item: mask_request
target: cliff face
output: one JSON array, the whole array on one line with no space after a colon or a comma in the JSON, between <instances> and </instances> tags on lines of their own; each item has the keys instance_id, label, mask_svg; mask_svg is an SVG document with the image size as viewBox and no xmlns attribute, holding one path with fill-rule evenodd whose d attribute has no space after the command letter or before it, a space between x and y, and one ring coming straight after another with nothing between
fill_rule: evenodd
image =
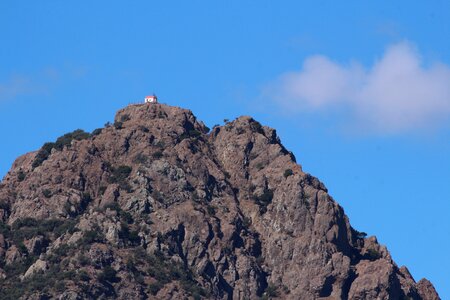
<instances>
[{"instance_id":1,"label":"cliff face","mask_svg":"<svg viewBox=\"0 0 450 300\"><path fill-rule=\"evenodd\" d=\"M342 208L329 196L325 187L319 180L302 171L292 154L284 148L274 130L261 125L249 117L242 117L209 131L190 111L161 104L130 105L117 113L114 124L90 134L75 132L53 144L46 144L41 150L19 157L0 185L0 299L95 299L99 298L142 299L152 298L163 299L257 299L261 298L301 299L440 299L431 283L424 279L416 283L405 267L397 267L386 248L378 243L375 237L368 237L352 228Z\"/></svg>"}]
</instances>

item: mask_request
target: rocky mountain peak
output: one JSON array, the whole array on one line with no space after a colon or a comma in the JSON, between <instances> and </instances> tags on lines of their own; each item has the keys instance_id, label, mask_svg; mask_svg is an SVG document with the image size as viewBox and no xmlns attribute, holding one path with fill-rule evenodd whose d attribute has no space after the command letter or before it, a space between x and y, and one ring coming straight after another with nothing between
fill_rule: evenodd
<instances>
[{"instance_id":1,"label":"rocky mountain peak","mask_svg":"<svg viewBox=\"0 0 450 300\"><path fill-rule=\"evenodd\" d=\"M19 157L0 184L0 299L88 299L105 298L130 299L366 299L440 299L431 283L425 279L416 283L406 267L399 268L392 259L386 247L379 244L376 239L352 228L342 208L329 196L326 188L318 179L304 172L292 153L285 149L275 131L246 116L209 129L188 110L161 104L152 103L125 107L118 111L112 124L88 134L80 129L67 134L35 151Z\"/></svg>"}]
</instances>

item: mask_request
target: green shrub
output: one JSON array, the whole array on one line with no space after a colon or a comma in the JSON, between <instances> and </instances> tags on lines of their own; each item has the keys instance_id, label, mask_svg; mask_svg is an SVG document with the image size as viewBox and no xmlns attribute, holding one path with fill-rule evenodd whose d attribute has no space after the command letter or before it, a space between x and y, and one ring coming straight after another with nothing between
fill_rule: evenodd
<instances>
[{"instance_id":1,"label":"green shrub","mask_svg":"<svg viewBox=\"0 0 450 300\"><path fill-rule=\"evenodd\" d=\"M194 279L193 273L181 263L172 262L166 258L160 253L156 253L152 255L145 254L145 257L147 262L150 266L147 273L157 281L151 286L150 292L154 295L166 284L175 280L180 281L182 288L196 299L202 296L207 296L206 291L198 285L198 284Z\"/></svg>"},{"instance_id":2,"label":"green shrub","mask_svg":"<svg viewBox=\"0 0 450 300\"><path fill-rule=\"evenodd\" d=\"M122 223L121 229L119 233L119 237L129 244L132 245L139 245L141 240L138 234L139 232L130 230L129 226L126 224Z\"/></svg>"},{"instance_id":3,"label":"green shrub","mask_svg":"<svg viewBox=\"0 0 450 300\"><path fill-rule=\"evenodd\" d=\"M25 173L21 170L17 173L17 178L19 182L22 182L25 178L26 177Z\"/></svg>"},{"instance_id":4,"label":"green shrub","mask_svg":"<svg viewBox=\"0 0 450 300\"><path fill-rule=\"evenodd\" d=\"M368 249L365 255L366 258L372 261L379 259L382 257L381 253L375 249Z\"/></svg>"},{"instance_id":5,"label":"green shrub","mask_svg":"<svg viewBox=\"0 0 450 300\"><path fill-rule=\"evenodd\" d=\"M45 143L39 151L36 156L32 164L32 168L34 169L39 166L46 160L47 160L51 153L51 151L54 147L55 144L53 143Z\"/></svg>"},{"instance_id":6,"label":"green shrub","mask_svg":"<svg viewBox=\"0 0 450 300\"><path fill-rule=\"evenodd\" d=\"M265 213L267 210L267 206L272 202L273 196L274 195L273 190L266 188L265 188L262 194L258 196L256 195L253 196L254 201L260 206L260 211L261 213Z\"/></svg>"},{"instance_id":7,"label":"green shrub","mask_svg":"<svg viewBox=\"0 0 450 300\"><path fill-rule=\"evenodd\" d=\"M115 183L119 184L119 187L124 190L128 192L132 192L132 188L131 186L127 181L127 179L130 174L132 170L133 169L129 166L120 165L122 166L120 166L116 168L109 167L112 173L109 178L109 182L111 183Z\"/></svg>"},{"instance_id":8,"label":"green shrub","mask_svg":"<svg viewBox=\"0 0 450 300\"><path fill-rule=\"evenodd\" d=\"M156 281L157 282L154 282L148 285L149 292L153 295L155 296L159 291L160 290L162 289L164 285L160 282Z\"/></svg>"},{"instance_id":9,"label":"green shrub","mask_svg":"<svg viewBox=\"0 0 450 300\"><path fill-rule=\"evenodd\" d=\"M129 114L125 114L121 116L120 119L121 122L125 122L130 120L131 118Z\"/></svg>"},{"instance_id":10,"label":"green shrub","mask_svg":"<svg viewBox=\"0 0 450 300\"><path fill-rule=\"evenodd\" d=\"M75 232L75 228L76 220L63 220L53 219L43 220L38 220L31 218L24 218L22 219L17 219L12 225L12 230L8 230L10 227L5 227L3 231L0 227L0 232L2 231L9 236L13 241L16 244L22 243L24 239L29 239L39 235L44 236L47 241L53 234L55 239L67 232L71 233Z\"/></svg>"},{"instance_id":11,"label":"green shrub","mask_svg":"<svg viewBox=\"0 0 450 300\"><path fill-rule=\"evenodd\" d=\"M207 294L205 290L194 281L192 280L182 280L181 283L182 288L191 295L194 299L195 300L199 300L203 297L207 296Z\"/></svg>"},{"instance_id":12,"label":"green shrub","mask_svg":"<svg viewBox=\"0 0 450 300\"><path fill-rule=\"evenodd\" d=\"M112 173L110 177L110 182L113 183L119 183L127 179L127 178L130 174L132 172L132 168L129 166L122 165L120 166L112 169Z\"/></svg>"},{"instance_id":13,"label":"green shrub","mask_svg":"<svg viewBox=\"0 0 450 300\"><path fill-rule=\"evenodd\" d=\"M62 261L64 257L70 254L69 252L74 249L74 247L67 244L61 244L61 245L52 251L52 253L53 257L51 259L49 258L53 263L58 264Z\"/></svg>"},{"instance_id":14,"label":"green shrub","mask_svg":"<svg viewBox=\"0 0 450 300\"><path fill-rule=\"evenodd\" d=\"M78 263L82 266L86 266L90 264L91 262L89 258L83 254L79 254L78 257Z\"/></svg>"},{"instance_id":15,"label":"green shrub","mask_svg":"<svg viewBox=\"0 0 450 300\"><path fill-rule=\"evenodd\" d=\"M154 145L157 147L161 149L164 149L165 147L165 143L163 141L159 141Z\"/></svg>"},{"instance_id":16,"label":"green shrub","mask_svg":"<svg viewBox=\"0 0 450 300\"><path fill-rule=\"evenodd\" d=\"M265 290L264 295L262 299L270 299L275 298L279 296L278 287L272 284L269 284Z\"/></svg>"},{"instance_id":17,"label":"green shrub","mask_svg":"<svg viewBox=\"0 0 450 300\"><path fill-rule=\"evenodd\" d=\"M50 155L53 148L62 151L65 146L69 146L73 140L81 140L89 138L92 135L80 129L74 131L66 134L58 138L55 143L45 143L39 151L36 156L32 164L33 169L43 164L42 163L47 160Z\"/></svg>"},{"instance_id":18,"label":"green shrub","mask_svg":"<svg viewBox=\"0 0 450 300\"><path fill-rule=\"evenodd\" d=\"M359 239L363 239L367 237L367 233L363 232L358 232L360 231L355 230L356 237Z\"/></svg>"},{"instance_id":19,"label":"green shrub","mask_svg":"<svg viewBox=\"0 0 450 300\"><path fill-rule=\"evenodd\" d=\"M19 242L17 245L17 247L19 251L22 255L28 255L29 253L28 254L28 249L26 247L23 243L24 242Z\"/></svg>"},{"instance_id":20,"label":"green shrub","mask_svg":"<svg viewBox=\"0 0 450 300\"><path fill-rule=\"evenodd\" d=\"M207 212L210 216L214 216L216 213L216 208L214 207L215 206L209 205L207 207Z\"/></svg>"},{"instance_id":21,"label":"green shrub","mask_svg":"<svg viewBox=\"0 0 450 300\"><path fill-rule=\"evenodd\" d=\"M243 225L245 228L249 228L251 226L252 222L251 218L247 217L243 217Z\"/></svg>"},{"instance_id":22,"label":"green shrub","mask_svg":"<svg viewBox=\"0 0 450 300\"><path fill-rule=\"evenodd\" d=\"M44 189L42 192L42 193L46 198L50 198L52 196L52 192L48 189Z\"/></svg>"},{"instance_id":23,"label":"green shrub","mask_svg":"<svg viewBox=\"0 0 450 300\"><path fill-rule=\"evenodd\" d=\"M100 134L101 134L101 133L103 129L102 128L98 128L94 130L91 134L91 136L96 136Z\"/></svg>"},{"instance_id":24,"label":"green shrub","mask_svg":"<svg viewBox=\"0 0 450 300\"><path fill-rule=\"evenodd\" d=\"M1 222L0 223L0 234L1 234L5 237L9 237L11 232L11 229L9 225L8 227L8 225Z\"/></svg>"},{"instance_id":25,"label":"green shrub","mask_svg":"<svg viewBox=\"0 0 450 300\"><path fill-rule=\"evenodd\" d=\"M106 186L99 186L99 190L98 191L100 195L103 195L105 192L107 188Z\"/></svg>"},{"instance_id":26,"label":"green shrub","mask_svg":"<svg viewBox=\"0 0 450 300\"><path fill-rule=\"evenodd\" d=\"M38 226L38 222L37 220L33 218L27 217L28 218L18 219L17 219L13 222L12 227L13 230L18 230L24 227L36 227Z\"/></svg>"},{"instance_id":27,"label":"green shrub","mask_svg":"<svg viewBox=\"0 0 450 300\"><path fill-rule=\"evenodd\" d=\"M51 232L57 237L61 236L63 234L67 233L67 232L71 234L77 231L75 227L77 223L77 221L72 219L59 220L55 219L50 219L44 221L41 226L45 230L49 232Z\"/></svg>"},{"instance_id":28,"label":"green shrub","mask_svg":"<svg viewBox=\"0 0 450 300\"><path fill-rule=\"evenodd\" d=\"M108 209L116 211L120 219L127 224L131 224L133 223L133 219L132 215L128 212L123 210L117 202L112 202L114 203L109 204L104 207L104 210Z\"/></svg>"},{"instance_id":29,"label":"green shrub","mask_svg":"<svg viewBox=\"0 0 450 300\"><path fill-rule=\"evenodd\" d=\"M136 155L133 160L134 163L143 164L147 163L148 161L148 156L144 154L140 153Z\"/></svg>"},{"instance_id":30,"label":"green shrub","mask_svg":"<svg viewBox=\"0 0 450 300\"><path fill-rule=\"evenodd\" d=\"M90 194L91 193L85 192L83 193L82 193L80 201L80 205L83 209L83 210L87 207L88 203L90 203L92 200L92 198Z\"/></svg>"},{"instance_id":31,"label":"green shrub","mask_svg":"<svg viewBox=\"0 0 450 300\"><path fill-rule=\"evenodd\" d=\"M161 118L159 119L167 117L167 114L165 112L161 111L160 111L158 113L158 118Z\"/></svg>"},{"instance_id":32,"label":"green shrub","mask_svg":"<svg viewBox=\"0 0 450 300\"><path fill-rule=\"evenodd\" d=\"M162 158L163 156L163 152L161 151L157 151L152 154L153 158L158 159Z\"/></svg>"},{"instance_id":33,"label":"green shrub","mask_svg":"<svg viewBox=\"0 0 450 300\"><path fill-rule=\"evenodd\" d=\"M266 188L263 193L263 194L258 197L258 202L263 205L267 205L272 201L273 197L273 190Z\"/></svg>"},{"instance_id":34,"label":"green shrub","mask_svg":"<svg viewBox=\"0 0 450 300\"><path fill-rule=\"evenodd\" d=\"M283 174L285 178L289 177L289 176L293 175L293 170L291 169L287 169L283 172L285 173Z\"/></svg>"},{"instance_id":35,"label":"green shrub","mask_svg":"<svg viewBox=\"0 0 450 300\"><path fill-rule=\"evenodd\" d=\"M10 210L10 205L8 201L4 200L0 200L0 209L2 209L8 211Z\"/></svg>"},{"instance_id":36,"label":"green shrub","mask_svg":"<svg viewBox=\"0 0 450 300\"><path fill-rule=\"evenodd\" d=\"M254 132L263 133L264 133L262 126L260 123L254 120L252 120L251 124L251 128Z\"/></svg>"},{"instance_id":37,"label":"green shrub","mask_svg":"<svg viewBox=\"0 0 450 300\"><path fill-rule=\"evenodd\" d=\"M238 135L245 133L245 129L241 127L238 127L237 126L236 131Z\"/></svg>"},{"instance_id":38,"label":"green shrub","mask_svg":"<svg viewBox=\"0 0 450 300\"><path fill-rule=\"evenodd\" d=\"M58 150L62 150L65 146L70 146L70 145L73 140L77 140L78 141L86 139L90 137L90 134L80 129L78 129L74 131L66 134L62 136L57 139L54 145L54 148Z\"/></svg>"},{"instance_id":39,"label":"green shrub","mask_svg":"<svg viewBox=\"0 0 450 300\"><path fill-rule=\"evenodd\" d=\"M100 282L108 282L112 283L117 282L120 280L117 276L117 271L115 271L112 267L108 266L106 266L98 276L99 277L97 277Z\"/></svg>"},{"instance_id":40,"label":"green shrub","mask_svg":"<svg viewBox=\"0 0 450 300\"><path fill-rule=\"evenodd\" d=\"M189 130L180 135L180 141L184 139L191 138L197 138L201 136L203 134L199 131L194 129L190 129L192 130Z\"/></svg>"},{"instance_id":41,"label":"green shrub","mask_svg":"<svg viewBox=\"0 0 450 300\"><path fill-rule=\"evenodd\" d=\"M115 129L116 129L118 130L123 128L123 122L117 121L113 123L115 124L114 125Z\"/></svg>"},{"instance_id":42,"label":"green shrub","mask_svg":"<svg viewBox=\"0 0 450 300\"><path fill-rule=\"evenodd\" d=\"M189 136L193 138L196 138L201 136L203 134L199 131L194 129L195 130L190 130L189 132Z\"/></svg>"},{"instance_id":43,"label":"green shrub","mask_svg":"<svg viewBox=\"0 0 450 300\"><path fill-rule=\"evenodd\" d=\"M105 239L98 226L94 226L96 227L92 230L84 232L83 238L80 240L79 244L82 245L89 245L93 243L98 242L100 243L104 241L104 239Z\"/></svg>"}]
</instances>

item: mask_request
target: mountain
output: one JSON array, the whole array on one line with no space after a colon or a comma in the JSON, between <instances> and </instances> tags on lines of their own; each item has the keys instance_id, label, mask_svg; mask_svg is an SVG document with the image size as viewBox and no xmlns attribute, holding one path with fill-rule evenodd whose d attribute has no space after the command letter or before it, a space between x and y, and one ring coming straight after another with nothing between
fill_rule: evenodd
<instances>
[{"instance_id":1,"label":"mountain","mask_svg":"<svg viewBox=\"0 0 450 300\"><path fill-rule=\"evenodd\" d=\"M344 211L329 195L325 186L316 178L304 172L292 153L285 149L275 131L246 116L210 130L188 110L161 104L129 105L117 112L114 123L90 133L78 130L63 136L53 143L46 143L40 150L18 157L0 185L0 299L13 299L239 299L440 299L429 280L415 281L406 267L397 267L386 247L379 244L376 239L352 228Z\"/></svg>"}]
</instances>

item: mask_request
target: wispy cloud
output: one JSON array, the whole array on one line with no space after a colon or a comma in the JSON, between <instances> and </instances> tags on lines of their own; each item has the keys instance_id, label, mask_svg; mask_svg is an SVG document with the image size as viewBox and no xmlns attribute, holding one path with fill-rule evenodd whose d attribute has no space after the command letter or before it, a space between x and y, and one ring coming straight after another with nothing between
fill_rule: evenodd
<instances>
[{"instance_id":1,"label":"wispy cloud","mask_svg":"<svg viewBox=\"0 0 450 300\"><path fill-rule=\"evenodd\" d=\"M60 78L60 73L56 69L52 68L45 68L37 73L29 74L16 74L10 75L7 79L2 82L0 80L0 101L14 100L18 97L22 96L39 95L44 95L49 94L51 89L57 84Z\"/></svg>"},{"instance_id":2,"label":"wispy cloud","mask_svg":"<svg viewBox=\"0 0 450 300\"><path fill-rule=\"evenodd\" d=\"M80 80L85 78L89 71L89 67L82 65L68 65L57 68L53 67L46 67L34 73L20 74L15 74L11 75L4 80L0 82L0 102L15 99L20 96L41 95L49 95L57 86L71 81L72 80Z\"/></svg>"},{"instance_id":3,"label":"wispy cloud","mask_svg":"<svg viewBox=\"0 0 450 300\"><path fill-rule=\"evenodd\" d=\"M374 63L370 69L357 62L352 62L348 64L341 64L333 61L327 57L318 55L307 58L304 62L301 71L287 73L282 75L268 86L265 93L279 105L290 112L346 111L346 117L349 123L355 127L380 133L394 133L405 132L417 129L425 129L433 127L450 118L450 67L443 63L437 62L425 66L420 55L410 43L402 42L388 47L382 57Z\"/></svg>"},{"instance_id":4,"label":"wispy cloud","mask_svg":"<svg viewBox=\"0 0 450 300\"><path fill-rule=\"evenodd\" d=\"M13 76L6 81L2 83L0 83L0 101L7 100L14 98L17 96L24 94L29 93L32 88L29 79L23 76Z\"/></svg>"}]
</instances>

